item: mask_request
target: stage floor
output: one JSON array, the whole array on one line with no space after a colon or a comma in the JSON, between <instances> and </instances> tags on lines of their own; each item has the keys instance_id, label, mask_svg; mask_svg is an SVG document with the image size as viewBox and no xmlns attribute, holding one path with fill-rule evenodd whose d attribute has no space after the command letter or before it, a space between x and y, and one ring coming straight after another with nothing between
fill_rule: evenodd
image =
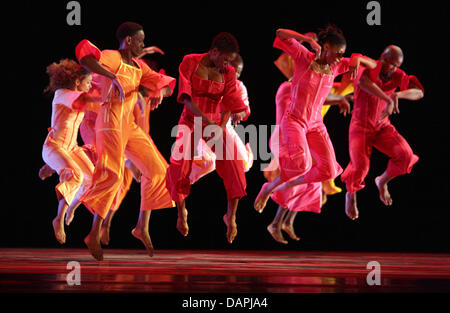
<instances>
[{"instance_id":1,"label":"stage floor","mask_svg":"<svg viewBox=\"0 0 450 313\"><path fill-rule=\"evenodd\" d=\"M248 251L217 251L157 250L152 258L147 255L144 250L104 250L104 261L98 262L93 259L86 249L35 249L16 248L12 249L0 249L0 293L114 293L118 292L133 293L340 293L361 292L365 293L378 292L386 293L397 292L450 292L450 254L434 254L362 252ZM378 262L379 267L367 267L372 260ZM78 262L79 268L67 266L72 261Z\"/></svg>"}]
</instances>

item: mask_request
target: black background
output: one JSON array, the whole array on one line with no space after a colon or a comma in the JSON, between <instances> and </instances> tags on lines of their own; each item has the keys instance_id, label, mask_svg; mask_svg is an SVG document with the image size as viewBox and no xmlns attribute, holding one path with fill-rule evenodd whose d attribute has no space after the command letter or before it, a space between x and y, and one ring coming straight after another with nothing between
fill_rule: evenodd
<instances>
[{"instance_id":1,"label":"black background","mask_svg":"<svg viewBox=\"0 0 450 313\"><path fill-rule=\"evenodd\" d=\"M96 1L81 1L81 26L69 26L66 22L68 0L55 3L25 2L11 6L2 13L11 19L3 23L3 70L8 81L3 86L4 112L2 130L3 141L2 202L0 213L0 247L58 247L50 224L58 208L54 188L58 181L57 174L42 182L37 174L43 164L41 153L51 115L51 98L41 93L49 82L45 70L47 65L62 58L74 58L74 46L85 37L102 49L118 49L118 44L114 36L117 26L128 19L144 25L147 46L156 45L167 53L163 56L154 56L170 76L178 77L178 66L185 54L207 52L212 38L220 31L232 32L239 41L245 66L241 78L248 90L252 114L246 124L271 125L275 120L275 92L285 78L273 63L281 52L272 47L276 28L290 28L300 32L316 31L330 22L341 26L347 39L347 56L356 51L377 59L385 46L395 43L403 49L405 57L402 69L417 76L425 88L425 97L418 102L400 101L401 114L392 117L391 121L410 144L414 152L420 157L411 174L398 177L389 184L394 203L388 208L380 202L374 179L385 170L388 158L374 149L370 171L366 179L367 187L358 193L360 217L357 221L350 221L344 213L345 192L330 197L321 214L299 213L295 223L296 232L303 240L283 246L272 239L265 229L275 215L277 205L271 200L262 215L253 210L253 202L264 180L258 159L247 174L247 196L240 201L238 212L238 236L231 246L226 241L226 229L221 217L226 212L226 194L221 180L216 173L209 174L194 185L188 199L190 234L184 239L176 230L176 208L154 211L150 221L150 233L156 249L360 250L383 251L450 252L449 202L450 176L448 159L449 123L447 92L449 87L448 36L449 3L443 2L381 1L381 26L369 26L366 21L368 1L345 1L222 2L165 3L129 1L118 2ZM137 220L139 212L139 184L134 183L113 221L109 248L142 248L141 243L129 234ZM170 135L172 127L177 124L182 107L172 95L151 117L151 136L167 161L174 139ZM350 117L343 118L333 107L326 116L325 121L336 152L337 159L343 168L348 164L348 129ZM81 205L71 226L66 228L67 247L84 247L82 240L90 230L92 215ZM339 177L335 184L343 187Z\"/></svg>"}]
</instances>

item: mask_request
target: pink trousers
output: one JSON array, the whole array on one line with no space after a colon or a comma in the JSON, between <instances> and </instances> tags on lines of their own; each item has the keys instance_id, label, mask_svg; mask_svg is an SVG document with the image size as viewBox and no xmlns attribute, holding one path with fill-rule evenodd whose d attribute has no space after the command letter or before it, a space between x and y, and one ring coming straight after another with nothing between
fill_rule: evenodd
<instances>
[{"instance_id":1,"label":"pink trousers","mask_svg":"<svg viewBox=\"0 0 450 313\"><path fill-rule=\"evenodd\" d=\"M411 172L413 165L419 160L418 156L414 154L411 148L405 139L400 135L392 124L385 125L379 130L370 131L356 123L351 123L349 134L349 150L351 160L340 179L346 184L346 188L349 193L353 193L364 188L365 186L364 180L368 173L370 165L370 158L373 147L390 157L386 171L389 176L393 178Z\"/></svg>"}]
</instances>

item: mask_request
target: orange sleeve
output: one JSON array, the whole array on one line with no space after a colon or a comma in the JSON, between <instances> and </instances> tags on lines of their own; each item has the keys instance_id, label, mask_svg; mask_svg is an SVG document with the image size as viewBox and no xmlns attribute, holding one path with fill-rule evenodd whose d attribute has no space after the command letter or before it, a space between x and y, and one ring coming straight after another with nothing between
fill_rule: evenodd
<instances>
[{"instance_id":1,"label":"orange sleeve","mask_svg":"<svg viewBox=\"0 0 450 313\"><path fill-rule=\"evenodd\" d=\"M119 68L121 60L121 54L116 50L107 50L101 51L92 43L84 38L76 47L75 50L76 57L78 61L89 55L94 57L95 59L109 70L115 74Z\"/></svg>"},{"instance_id":2,"label":"orange sleeve","mask_svg":"<svg viewBox=\"0 0 450 313\"><path fill-rule=\"evenodd\" d=\"M157 92L167 86L171 89L172 94L176 84L176 79L172 77L153 71L143 60L136 60L139 64L142 70L142 76L140 82L140 84L144 86L149 89L153 92Z\"/></svg>"},{"instance_id":3,"label":"orange sleeve","mask_svg":"<svg viewBox=\"0 0 450 313\"><path fill-rule=\"evenodd\" d=\"M86 39L85 39L80 42L76 45L75 52L77 60L79 61L84 57L90 55L94 56L97 61L99 61L101 56L101 51L92 43Z\"/></svg>"}]
</instances>

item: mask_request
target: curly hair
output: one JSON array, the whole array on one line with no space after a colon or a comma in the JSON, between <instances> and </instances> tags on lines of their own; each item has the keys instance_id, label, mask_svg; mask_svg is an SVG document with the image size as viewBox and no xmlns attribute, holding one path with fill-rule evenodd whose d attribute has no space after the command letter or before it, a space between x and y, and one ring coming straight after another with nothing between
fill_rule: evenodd
<instances>
[{"instance_id":1,"label":"curly hair","mask_svg":"<svg viewBox=\"0 0 450 313\"><path fill-rule=\"evenodd\" d=\"M50 81L49 85L45 88L44 92L55 92L56 90L61 88L72 89L75 87L75 83L76 79L82 80L85 77L91 73L76 62L70 59L61 59L58 64L55 62L46 67L46 72L49 76Z\"/></svg>"},{"instance_id":2,"label":"curly hair","mask_svg":"<svg viewBox=\"0 0 450 313\"><path fill-rule=\"evenodd\" d=\"M343 33L341 29L335 25L331 24L328 24L325 29L319 29L318 40L319 45L323 46L325 43L329 43L331 45L346 45L346 40Z\"/></svg>"},{"instance_id":3,"label":"curly hair","mask_svg":"<svg viewBox=\"0 0 450 313\"><path fill-rule=\"evenodd\" d=\"M239 45L237 39L231 34L226 32L222 32L217 35L214 38L211 45L211 49L216 48L221 52L228 53L238 53L239 51Z\"/></svg>"}]
</instances>

